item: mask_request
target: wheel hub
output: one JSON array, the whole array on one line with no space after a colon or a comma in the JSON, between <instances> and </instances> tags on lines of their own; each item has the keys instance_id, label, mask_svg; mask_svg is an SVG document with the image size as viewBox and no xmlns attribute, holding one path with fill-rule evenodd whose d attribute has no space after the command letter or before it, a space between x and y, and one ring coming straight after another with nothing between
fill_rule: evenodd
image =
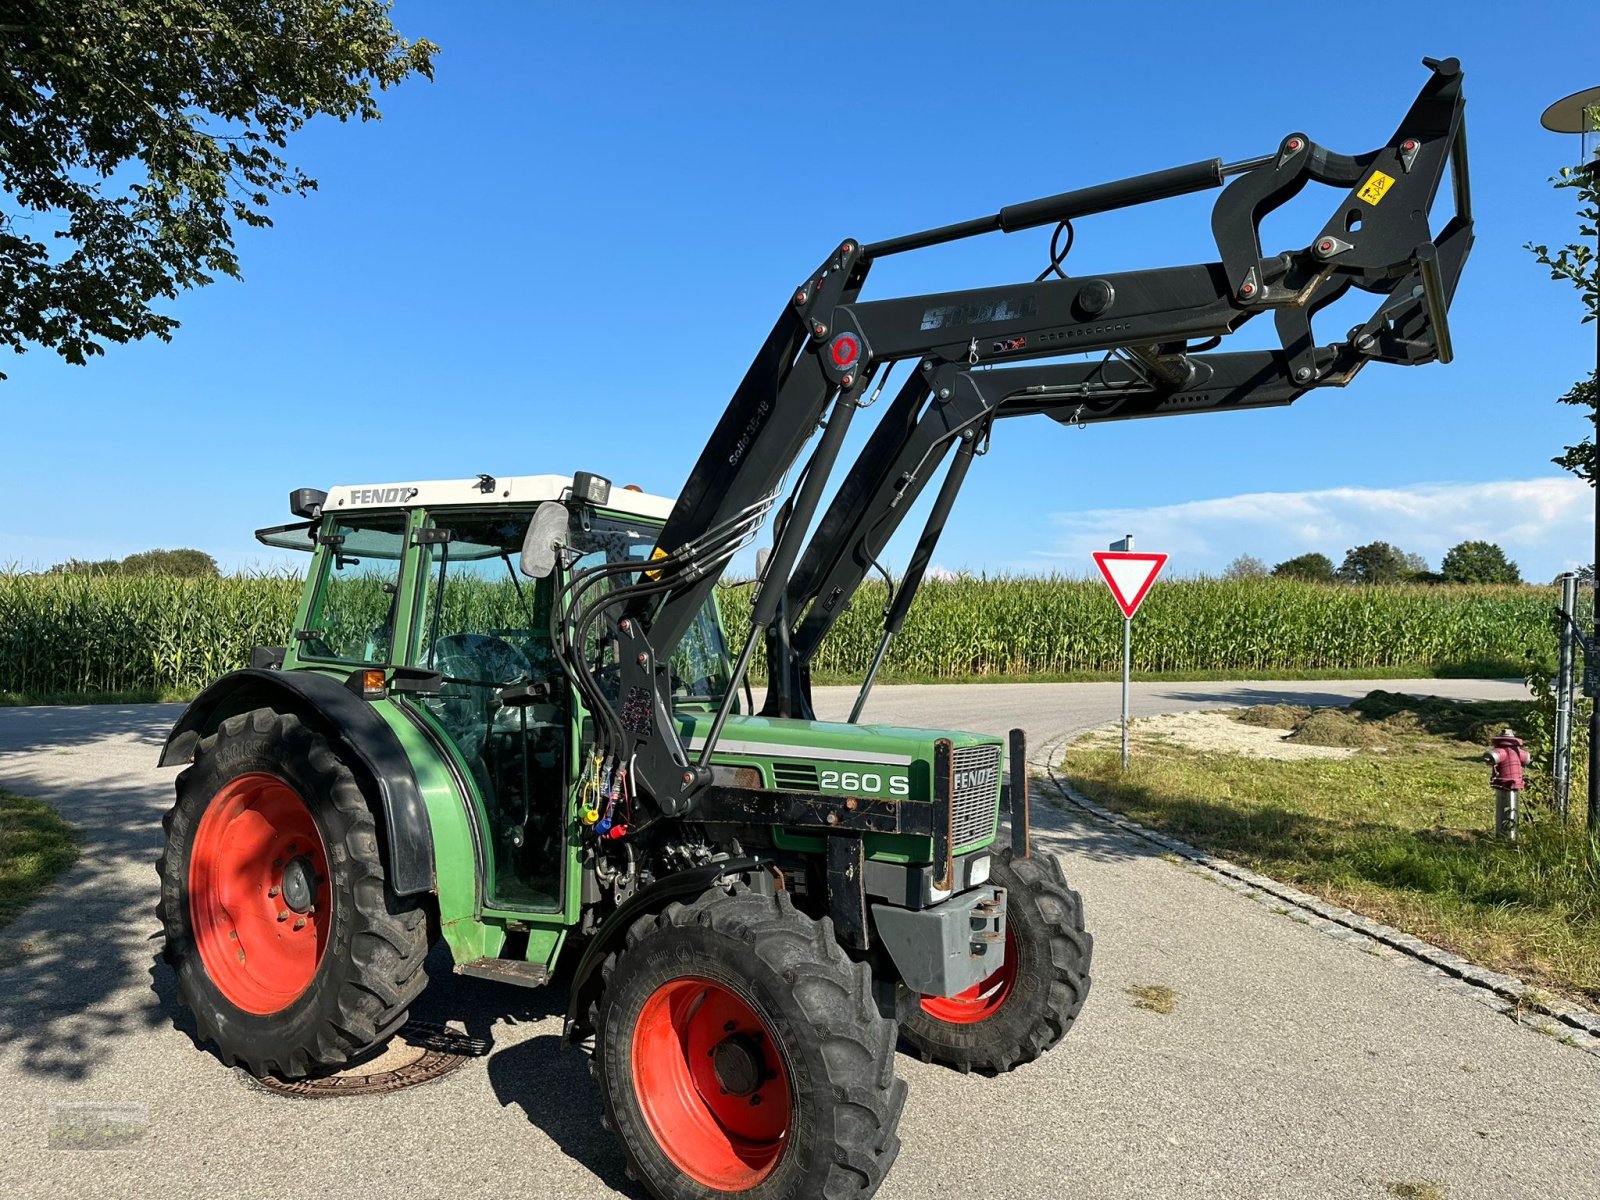
<instances>
[{"instance_id":1,"label":"wheel hub","mask_svg":"<svg viewBox=\"0 0 1600 1200\"><path fill-rule=\"evenodd\" d=\"M788 1147L794 1100L782 1049L766 1019L738 991L705 978L686 976L667 980L646 998L633 1032L631 1066L636 1099L651 1134L672 1164L704 1187L721 1192L745 1192L771 1176Z\"/></svg>"},{"instance_id":2,"label":"wheel hub","mask_svg":"<svg viewBox=\"0 0 1600 1200\"><path fill-rule=\"evenodd\" d=\"M713 1067L720 1085L727 1093L737 1096L746 1096L756 1091L765 1080L766 1066L758 1040L749 1034L735 1032L720 1042L712 1052Z\"/></svg>"},{"instance_id":3,"label":"wheel hub","mask_svg":"<svg viewBox=\"0 0 1600 1200\"><path fill-rule=\"evenodd\" d=\"M316 976L332 931L330 877L326 847L309 806L294 787L275 775L258 772L237 776L221 786L206 807L194 832L188 871L189 917L196 949L206 974L228 1001L245 1012L264 1016L284 1011L306 991Z\"/></svg>"},{"instance_id":4,"label":"wheel hub","mask_svg":"<svg viewBox=\"0 0 1600 1200\"><path fill-rule=\"evenodd\" d=\"M313 903L316 883L314 869L308 857L302 855L291 860L284 869L282 880L282 895L287 908L299 914L307 913Z\"/></svg>"}]
</instances>

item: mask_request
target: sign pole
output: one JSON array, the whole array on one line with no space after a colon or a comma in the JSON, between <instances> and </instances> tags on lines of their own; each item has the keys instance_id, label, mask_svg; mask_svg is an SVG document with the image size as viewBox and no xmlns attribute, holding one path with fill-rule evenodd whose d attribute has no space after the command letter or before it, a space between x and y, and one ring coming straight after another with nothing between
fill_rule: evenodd
<instances>
[{"instance_id":1,"label":"sign pole","mask_svg":"<svg viewBox=\"0 0 1600 1200\"><path fill-rule=\"evenodd\" d=\"M1128 768L1129 762L1130 687L1131 663L1131 617L1125 617L1124 625L1122 693L1121 734L1121 766L1124 771Z\"/></svg>"}]
</instances>

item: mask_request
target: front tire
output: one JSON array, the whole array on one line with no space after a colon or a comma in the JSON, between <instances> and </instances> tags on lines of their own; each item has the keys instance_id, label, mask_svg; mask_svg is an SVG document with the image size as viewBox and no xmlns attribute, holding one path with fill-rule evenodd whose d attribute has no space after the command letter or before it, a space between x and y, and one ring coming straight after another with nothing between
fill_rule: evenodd
<instances>
[{"instance_id":1,"label":"front tire","mask_svg":"<svg viewBox=\"0 0 1600 1200\"><path fill-rule=\"evenodd\" d=\"M297 716L259 709L230 718L201 743L194 762L177 780L177 802L164 818L165 848L157 864L165 957L175 970L181 1000L193 1012L201 1038L214 1042L227 1065L241 1064L257 1076L301 1077L317 1067L335 1067L386 1039L405 1020L407 1009L426 982L427 931L424 911L416 897L397 898L387 885L372 812L355 774Z\"/></svg>"},{"instance_id":2,"label":"front tire","mask_svg":"<svg viewBox=\"0 0 1600 1200\"><path fill-rule=\"evenodd\" d=\"M897 1126L907 1088L894 1074L894 1024L877 1012L867 966L850 961L833 937L829 921L816 922L795 909L786 893L767 898L741 890L731 894L718 891L635 923L620 954L608 961L596 1019L595 1073L601 1084L606 1121L623 1145L631 1171L659 1200L704 1200L732 1195L743 1197L844 1200L872 1196L899 1150Z\"/></svg>"},{"instance_id":3,"label":"front tire","mask_svg":"<svg viewBox=\"0 0 1600 1200\"><path fill-rule=\"evenodd\" d=\"M1084 927L1081 896L1068 886L1059 862L1053 855L1014 860L1009 850L993 859L991 882L1007 888L1007 937L1004 964L984 982L953 998L920 996L902 985L897 990L897 1011L902 1035L925 1061L938 1061L967 1073L974 1068L1001 1073L1035 1059L1055 1045L1072 1026L1088 993L1093 940Z\"/></svg>"}]
</instances>

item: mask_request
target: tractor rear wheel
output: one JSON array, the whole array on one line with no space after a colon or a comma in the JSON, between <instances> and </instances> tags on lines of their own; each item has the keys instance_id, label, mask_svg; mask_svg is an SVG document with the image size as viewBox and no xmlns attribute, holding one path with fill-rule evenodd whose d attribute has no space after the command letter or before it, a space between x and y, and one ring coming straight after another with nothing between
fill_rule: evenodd
<instances>
[{"instance_id":1,"label":"tractor rear wheel","mask_svg":"<svg viewBox=\"0 0 1600 1200\"><path fill-rule=\"evenodd\" d=\"M1058 860L1050 855L1015 860L1008 850L995 858L990 881L1007 889L1007 930L1003 965L983 982L953 997L920 996L901 985L896 996L901 1033L926 1061L939 1061L966 1072L974 1068L1002 1073L1036 1058L1056 1044L1073 1024L1087 995L1093 939L1084 929L1081 897L1068 886Z\"/></svg>"},{"instance_id":2,"label":"tractor rear wheel","mask_svg":"<svg viewBox=\"0 0 1600 1200\"><path fill-rule=\"evenodd\" d=\"M164 957L175 969L180 997L195 1016L200 1036L215 1043L227 1065L241 1064L256 1075L303 1076L314 1068L336 1066L383 1041L404 1021L409 1005L426 983L427 930L424 911L416 897L398 898L388 889L372 811L356 777L321 737L292 715L261 708L229 718L200 746L194 762L177 780L177 802L164 818L165 846L157 865L160 881L158 912L165 935Z\"/></svg>"},{"instance_id":3,"label":"tractor rear wheel","mask_svg":"<svg viewBox=\"0 0 1600 1200\"><path fill-rule=\"evenodd\" d=\"M827 921L817 922L797 911L785 893L766 898L741 889L731 894L719 891L640 920L628 931L625 947L604 965L605 985L597 1006L594 1072L601 1083L606 1124L620 1137L632 1174L661 1200L697 1200L733 1196L841 1200L872 1195L898 1152L897 1125L907 1088L894 1074L894 1026L873 1004L870 971L843 954Z\"/></svg>"}]
</instances>

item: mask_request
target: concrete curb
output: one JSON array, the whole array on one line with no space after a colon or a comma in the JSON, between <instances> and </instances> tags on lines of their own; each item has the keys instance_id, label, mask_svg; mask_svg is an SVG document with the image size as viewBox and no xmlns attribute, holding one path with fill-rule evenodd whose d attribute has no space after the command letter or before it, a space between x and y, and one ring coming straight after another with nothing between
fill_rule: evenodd
<instances>
[{"instance_id":1,"label":"concrete curb","mask_svg":"<svg viewBox=\"0 0 1600 1200\"><path fill-rule=\"evenodd\" d=\"M1455 954L1410 935L1143 826L1082 796L1059 775L1054 765L1069 736L1036 753L1031 764L1053 794L1093 818L1180 857L1190 868L1239 895L1280 911L1286 905L1300 913L1287 916L1333 937L1360 945L1370 953L1403 959L1440 987L1479 1002L1525 1026L1600 1058L1600 1013L1544 993L1514 977L1483 968Z\"/></svg>"}]
</instances>

